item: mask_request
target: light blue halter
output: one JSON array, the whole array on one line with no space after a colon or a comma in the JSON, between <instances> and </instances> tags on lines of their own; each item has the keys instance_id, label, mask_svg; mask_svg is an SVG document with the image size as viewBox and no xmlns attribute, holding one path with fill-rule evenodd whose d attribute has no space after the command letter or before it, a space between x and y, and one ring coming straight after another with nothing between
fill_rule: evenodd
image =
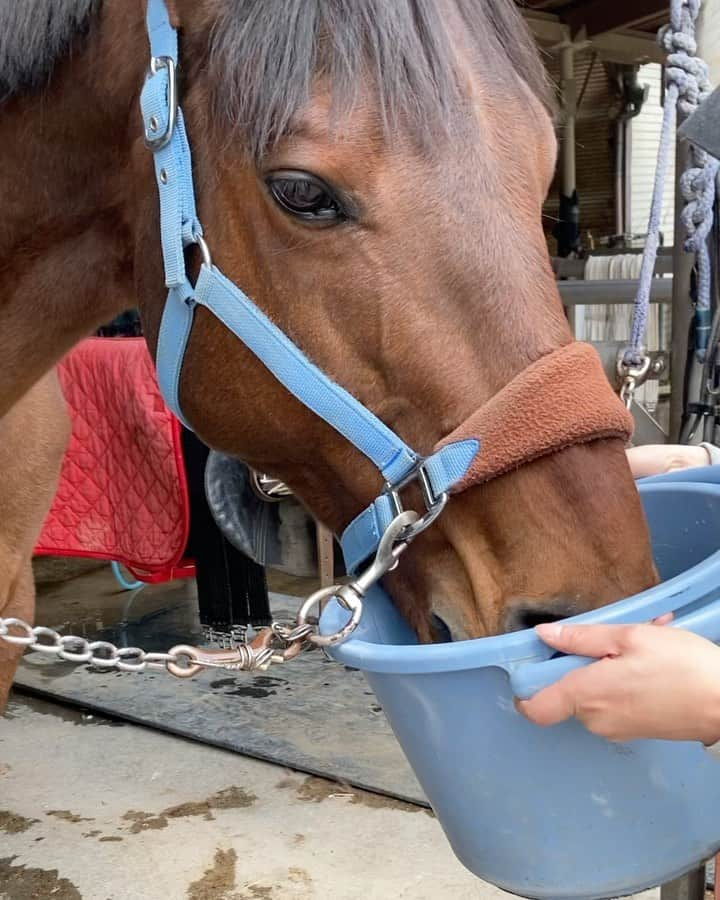
<instances>
[{"instance_id":1,"label":"light blue halter","mask_svg":"<svg viewBox=\"0 0 720 900\"><path fill-rule=\"evenodd\" d=\"M161 240L168 295L162 319L157 350L157 365L160 387L168 405L188 429L178 402L183 361L197 306L204 306L247 346L288 391L340 433L376 465L386 483L381 495L350 524L340 539L348 570L352 572L376 552L383 534L403 509L398 492L411 481L419 481L428 513L412 528L417 533L429 525L444 507L450 489L462 479L479 450L479 441L473 439L456 442L423 459L356 399L327 376L302 353L245 294L213 265L196 209L190 150L178 97L178 34L171 24L165 0L148 0L147 22L152 64L142 92L141 102L146 144L153 154L160 201ZM185 250L196 243L203 259L196 285L191 284L186 273Z\"/></svg>"}]
</instances>

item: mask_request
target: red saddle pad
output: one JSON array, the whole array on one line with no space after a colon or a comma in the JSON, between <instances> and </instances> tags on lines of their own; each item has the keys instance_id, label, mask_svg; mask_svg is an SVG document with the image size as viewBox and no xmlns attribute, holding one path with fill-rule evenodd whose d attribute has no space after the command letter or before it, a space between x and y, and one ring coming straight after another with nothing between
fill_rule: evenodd
<instances>
[{"instance_id":1,"label":"red saddle pad","mask_svg":"<svg viewBox=\"0 0 720 900\"><path fill-rule=\"evenodd\" d=\"M72 437L64 460L59 487L35 553L117 560L148 581L165 580L183 561L189 534L189 503L181 440L181 426L162 400L150 352L142 338L91 338L78 345L60 364L57 370L72 417Z\"/></svg>"}]
</instances>

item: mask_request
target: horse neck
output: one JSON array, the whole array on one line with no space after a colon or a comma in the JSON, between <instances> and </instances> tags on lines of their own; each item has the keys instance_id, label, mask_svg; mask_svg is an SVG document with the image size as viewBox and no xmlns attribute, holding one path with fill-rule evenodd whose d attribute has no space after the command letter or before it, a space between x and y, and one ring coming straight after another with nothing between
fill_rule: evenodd
<instances>
[{"instance_id":1,"label":"horse neck","mask_svg":"<svg viewBox=\"0 0 720 900\"><path fill-rule=\"evenodd\" d=\"M83 48L58 64L47 89L15 97L4 104L0 121L0 144L3 148L0 187L4 210L0 225L0 291L5 301L0 311L0 332L5 336L0 364L0 415L4 414L27 389L81 338L133 305L131 257L132 149L141 128L136 104L148 55L141 0L106 5Z\"/></svg>"}]
</instances>

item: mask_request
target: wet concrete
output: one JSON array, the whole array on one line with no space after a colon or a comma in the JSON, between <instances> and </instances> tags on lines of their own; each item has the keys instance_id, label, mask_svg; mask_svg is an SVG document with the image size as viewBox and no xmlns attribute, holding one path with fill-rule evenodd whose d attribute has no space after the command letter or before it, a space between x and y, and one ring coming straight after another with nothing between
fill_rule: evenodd
<instances>
[{"instance_id":1,"label":"wet concrete","mask_svg":"<svg viewBox=\"0 0 720 900\"><path fill-rule=\"evenodd\" d=\"M434 813L429 809L416 804L407 803L381 794L376 794L365 791L353 790L351 786L322 778L311 776L306 778L298 787L292 779L279 781L276 786L295 788L298 799L309 802L319 803L329 799L334 800L342 800L351 804L364 806L373 809L396 809L408 813L421 813L433 817Z\"/></svg>"},{"instance_id":2,"label":"wet concrete","mask_svg":"<svg viewBox=\"0 0 720 900\"><path fill-rule=\"evenodd\" d=\"M91 822L95 820L91 818L85 818L76 813L74 813L69 810L49 810L45 815L56 818L60 820L69 822L73 824L77 824L83 822Z\"/></svg>"}]
</instances>

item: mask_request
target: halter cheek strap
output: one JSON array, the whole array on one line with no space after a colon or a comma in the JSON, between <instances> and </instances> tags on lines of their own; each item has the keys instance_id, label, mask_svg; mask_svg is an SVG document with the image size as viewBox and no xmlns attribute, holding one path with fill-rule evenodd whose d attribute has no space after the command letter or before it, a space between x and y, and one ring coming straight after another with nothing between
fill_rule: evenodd
<instances>
[{"instance_id":1,"label":"halter cheek strap","mask_svg":"<svg viewBox=\"0 0 720 900\"><path fill-rule=\"evenodd\" d=\"M251 300L213 264L196 210L191 153L179 104L176 69L178 61L177 36L168 16L165 0L148 0L147 24L151 50L151 67L140 98L146 143L153 154L160 204L161 240L168 297L164 309L158 341L157 364L160 387L169 406L189 429L180 407L179 395L182 366L197 306L204 306L246 345L292 395L327 422L375 464L387 485L387 497L398 486L416 478L423 480L429 516L437 513L446 500L446 492L466 473L480 446L474 437L447 445L425 461L355 398L322 372ZM204 258L196 284L192 285L186 273L185 250L193 244L198 245Z\"/></svg>"}]
</instances>

